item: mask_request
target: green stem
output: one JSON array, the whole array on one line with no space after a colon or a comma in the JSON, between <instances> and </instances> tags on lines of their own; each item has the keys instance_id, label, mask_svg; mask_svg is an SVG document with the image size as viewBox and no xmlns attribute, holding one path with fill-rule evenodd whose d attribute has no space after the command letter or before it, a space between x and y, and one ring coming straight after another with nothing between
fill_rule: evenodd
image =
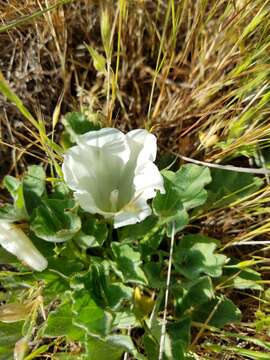
<instances>
[{"instance_id":1,"label":"green stem","mask_svg":"<svg viewBox=\"0 0 270 360\"><path fill-rule=\"evenodd\" d=\"M89 260L86 255L85 252L82 252L81 249L75 241L71 240L69 243L69 244L75 255L78 258L86 265L89 265Z\"/></svg>"}]
</instances>

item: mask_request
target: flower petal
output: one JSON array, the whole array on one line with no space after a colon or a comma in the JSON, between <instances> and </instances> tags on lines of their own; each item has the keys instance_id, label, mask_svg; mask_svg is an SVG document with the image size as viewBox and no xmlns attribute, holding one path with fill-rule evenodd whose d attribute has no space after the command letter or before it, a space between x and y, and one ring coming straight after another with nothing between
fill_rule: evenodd
<instances>
[{"instance_id":1,"label":"flower petal","mask_svg":"<svg viewBox=\"0 0 270 360\"><path fill-rule=\"evenodd\" d=\"M86 211L92 214L99 214L104 216L105 217L112 217L113 215L113 213L103 211L99 208L97 206L92 196L89 192L84 191L82 192L75 192L75 197L78 201L81 207Z\"/></svg>"},{"instance_id":2,"label":"flower petal","mask_svg":"<svg viewBox=\"0 0 270 360\"><path fill-rule=\"evenodd\" d=\"M78 137L78 144L84 147L89 147L89 146L97 148L102 149L102 151L108 153L115 154L122 159L125 164L129 160L130 152L128 146L125 135L121 131L114 128L105 128L95 131L90 131Z\"/></svg>"},{"instance_id":3,"label":"flower petal","mask_svg":"<svg viewBox=\"0 0 270 360\"><path fill-rule=\"evenodd\" d=\"M141 165L136 169L135 174L134 180L135 192L135 196L139 193L147 193L148 199L152 198L155 196L156 190L158 190L162 193L165 193L163 178L158 169L156 165L149 161L146 163Z\"/></svg>"},{"instance_id":4,"label":"flower petal","mask_svg":"<svg viewBox=\"0 0 270 360\"><path fill-rule=\"evenodd\" d=\"M152 213L152 210L143 197L138 197L140 198L135 199L129 204L126 206L118 213L114 216L114 228L117 228L122 227L127 225L131 225L142 221Z\"/></svg>"},{"instance_id":5,"label":"flower petal","mask_svg":"<svg viewBox=\"0 0 270 360\"><path fill-rule=\"evenodd\" d=\"M151 207L147 204L147 200L155 197L157 190L161 191L161 193L165 193L163 182L163 178L155 164L150 161L140 165L136 170L134 180L133 178L135 192L132 200L126 205L123 208L120 212L115 215L114 220L114 228L118 228L124 226L134 224L142 221L152 213Z\"/></svg>"},{"instance_id":6,"label":"flower petal","mask_svg":"<svg viewBox=\"0 0 270 360\"><path fill-rule=\"evenodd\" d=\"M151 162L155 160L157 150L156 139L154 135L143 129L136 129L138 130L133 130L127 133L126 136L130 149L130 157L128 162L122 174L120 189L119 200L120 207L122 207L130 201L135 195L134 180L136 169L149 161Z\"/></svg>"},{"instance_id":7,"label":"flower petal","mask_svg":"<svg viewBox=\"0 0 270 360\"><path fill-rule=\"evenodd\" d=\"M91 187L95 185L95 175L93 169L90 165L93 160L94 155L89 151L87 151L79 146L74 146L70 148L64 156L64 161L62 167L64 178L67 183L72 190L83 190L87 191Z\"/></svg>"},{"instance_id":8,"label":"flower petal","mask_svg":"<svg viewBox=\"0 0 270 360\"><path fill-rule=\"evenodd\" d=\"M139 163L141 163L149 160L151 161L155 161L157 150L157 141L155 136L144 129L138 129L130 131L126 135L127 139L128 138L131 149L132 156L136 156L136 159L137 157Z\"/></svg>"},{"instance_id":9,"label":"flower petal","mask_svg":"<svg viewBox=\"0 0 270 360\"><path fill-rule=\"evenodd\" d=\"M118 190L121 184L121 177L130 156L130 150L125 135L116 129L107 128L87 133L79 137L78 145L70 148L64 158L63 171L65 180L70 187L77 192L77 197L81 206L87 211L92 212L90 208L95 209L95 213L103 214L111 211L118 204L111 204L111 195L113 191ZM84 192L89 193L92 199L90 205L85 207L87 201L82 201L82 197L78 194Z\"/></svg>"},{"instance_id":10,"label":"flower petal","mask_svg":"<svg viewBox=\"0 0 270 360\"><path fill-rule=\"evenodd\" d=\"M47 261L34 245L31 241L26 235L19 227L14 224L9 223L1 221L0 224L0 244L9 252L16 256L20 260L25 263L32 268L37 271L43 271L48 265Z\"/></svg>"}]
</instances>

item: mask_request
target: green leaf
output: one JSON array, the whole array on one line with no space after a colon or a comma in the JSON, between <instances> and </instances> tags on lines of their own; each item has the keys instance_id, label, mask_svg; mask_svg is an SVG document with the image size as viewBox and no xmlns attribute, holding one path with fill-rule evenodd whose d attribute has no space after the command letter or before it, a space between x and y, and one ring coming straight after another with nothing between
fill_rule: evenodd
<instances>
[{"instance_id":1,"label":"green leaf","mask_svg":"<svg viewBox=\"0 0 270 360\"><path fill-rule=\"evenodd\" d=\"M232 171L217 169L212 169L211 172L212 180L211 184L207 186L208 195L208 199L203 209L211 209L223 207L233 203L233 202L251 194L258 190L263 184L263 180L251 174L247 173L243 173Z\"/></svg>"},{"instance_id":2,"label":"green leaf","mask_svg":"<svg viewBox=\"0 0 270 360\"><path fill-rule=\"evenodd\" d=\"M172 224L174 221L175 233L181 230L188 224L189 218L187 212L187 210L200 206L207 200L207 192L203 187L211 181L210 172L208 168L203 167L192 164L188 164L182 166L177 172L167 171L162 171L166 193L161 195L159 192L153 201L153 207L155 211L167 224L167 235L171 237L172 231Z\"/></svg>"},{"instance_id":3,"label":"green leaf","mask_svg":"<svg viewBox=\"0 0 270 360\"><path fill-rule=\"evenodd\" d=\"M156 227L158 224L158 217L153 215L152 215L148 217L143 221L142 222L127 226L119 229L119 236L121 241L125 241L138 240L145 237L148 237L148 234L152 232L154 230L155 232Z\"/></svg>"},{"instance_id":4,"label":"green leaf","mask_svg":"<svg viewBox=\"0 0 270 360\"><path fill-rule=\"evenodd\" d=\"M139 354L130 337L131 336L125 335L120 335L116 334L114 335L110 335L106 337L106 342L108 343L122 348L127 352L133 355L135 359L140 360L146 359L140 354Z\"/></svg>"},{"instance_id":5,"label":"green leaf","mask_svg":"<svg viewBox=\"0 0 270 360\"><path fill-rule=\"evenodd\" d=\"M189 217L187 211L183 208L177 212L175 216L170 219L171 220L167 225L167 236L171 237L172 235L173 227L174 225L174 233L176 233L184 229L185 227L189 222Z\"/></svg>"},{"instance_id":6,"label":"green leaf","mask_svg":"<svg viewBox=\"0 0 270 360\"><path fill-rule=\"evenodd\" d=\"M22 330L23 322L15 323L10 323L8 324L0 322L0 360L12 360L13 358L13 349L15 345L15 344L22 336Z\"/></svg>"},{"instance_id":7,"label":"green leaf","mask_svg":"<svg viewBox=\"0 0 270 360\"><path fill-rule=\"evenodd\" d=\"M10 204L5 204L4 206L0 208L0 219L7 221L15 222L21 220L25 218L25 216L24 212L21 211L12 205Z\"/></svg>"},{"instance_id":8,"label":"green leaf","mask_svg":"<svg viewBox=\"0 0 270 360\"><path fill-rule=\"evenodd\" d=\"M53 273L54 275L58 275L58 277L66 279L68 282L68 278L76 273L80 272L85 267L84 262L80 257L80 253L75 255L76 249L78 252L77 246L72 242L67 242L59 244L41 240L35 236L32 232L30 235L32 241L38 248L46 258L48 261L48 268L44 271L40 273L34 272L35 276L39 276L41 280L43 276L49 272ZM49 279L52 277L49 275Z\"/></svg>"},{"instance_id":9,"label":"green leaf","mask_svg":"<svg viewBox=\"0 0 270 360\"><path fill-rule=\"evenodd\" d=\"M8 175L4 177L3 184L7 190L8 190L12 197L14 201L14 215L17 214L15 215L19 217L19 220L28 218L27 217L27 213L26 212L24 199L23 192L23 187L22 182L15 178L11 176ZM7 203L6 207L7 205L10 209L6 208L4 211L4 213L8 210L8 211L12 211L11 210Z\"/></svg>"},{"instance_id":10,"label":"green leaf","mask_svg":"<svg viewBox=\"0 0 270 360\"><path fill-rule=\"evenodd\" d=\"M213 314L207 325L214 326L220 328L227 324L240 321L241 312L232 301L223 296L222 296L203 304L196 310L192 314L192 320L203 323L209 318L210 314Z\"/></svg>"},{"instance_id":11,"label":"green leaf","mask_svg":"<svg viewBox=\"0 0 270 360\"><path fill-rule=\"evenodd\" d=\"M141 256L140 252L135 251L130 245L113 242L111 245L112 249L118 269L122 272L122 277L125 282L131 282L139 284L146 284L147 280L145 275L141 267L142 262L141 260Z\"/></svg>"},{"instance_id":12,"label":"green leaf","mask_svg":"<svg viewBox=\"0 0 270 360\"><path fill-rule=\"evenodd\" d=\"M101 247L106 239L107 239L108 233L108 229L107 225L92 217L85 215L82 219L82 226L81 231L79 231L76 235L74 239L80 246L84 248L95 247Z\"/></svg>"},{"instance_id":13,"label":"green leaf","mask_svg":"<svg viewBox=\"0 0 270 360\"><path fill-rule=\"evenodd\" d=\"M141 222L136 224L124 227L119 230L119 237L121 242L128 242L135 241L139 243L140 251L143 258L144 258L153 253L159 246L163 238L164 234L164 230L158 221L158 216L151 215Z\"/></svg>"},{"instance_id":14,"label":"green leaf","mask_svg":"<svg viewBox=\"0 0 270 360\"><path fill-rule=\"evenodd\" d=\"M75 141L75 140L72 141L70 133L67 131L65 130L61 132L60 143L61 147L65 150L69 149L70 147L74 145Z\"/></svg>"},{"instance_id":15,"label":"green leaf","mask_svg":"<svg viewBox=\"0 0 270 360\"><path fill-rule=\"evenodd\" d=\"M71 287L75 289L85 288L85 292L86 291L91 293L91 295L96 303L103 308L109 307L115 311L121 308L123 303L131 300L133 292L132 288L126 286L120 282L112 281L110 275L109 270L109 266L107 266L103 263L99 264L97 263L91 265L88 271L81 273L75 274L71 279Z\"/></svg>"},{"instance_id":16,"label":"green leaf","mask_svg":"<svg viewBox=\"0 0 270 360\"><path fill-rule=\"evenodd\" d=\"M170 171L163 171L162 173L164 181L165 194L158 193L153 201L153 208L157 215L164 219L170 218L176 215L178 211L183 209L183 207L180 196L176 188L174 183L171 178L175 174Z\"/></svg>"},{"instance_id":17,"label":"green leaf","mask_svg":"<svg viewBox=\"0 0 270 360\"><path fill-rule=\"evenodd\" d=\"M62 182L56 182L53 187L52 192L50 195L50 198L53 199L60 199L64 200L65 199L70 198L70 190L66 183Z\"/></svg>"},{"instance_id":18,"label":"green leaf","mask_svg":"<svg viewBox=\"0 0 270 360\"><path fill-rule=\"evenodd\" d=\"M57 271L53 271L46 269L46 270L40 273L36 272L26 278L28 284L32 285L32 286L37 283L37 281L43 284L44 284L43 295L46 302L48 302L54 300L59 297L59 295L64 293L65 291L69 289L69 284L67 279L64 275Z\"/></svg>"},{"instance_id":19,"label":"green leaf","mask_svg":"<svg viewBox=\"0 0 270 360\"><path fill-rule=\"evenodd\" d=\"M248 268L243 269L239 273L239 269L237 266L235 267L232 266L231 269L229 266L225 268L224 273L224 280L221 280L221 282L225 282L225 286L230 285L235 288L240 290L247 289L258 290L262 291L263 290L263 286L258 283L261 279L261 274L252 269ZM227 282L226 278L228 278Z\"/></svg>"},{"instance_id":20,"label":"green leaf","mask_svg":"<svg viewBox=\"0 0 270 360\"><path fill-rule=\"evenodd\" d=\"M191 320L188 316L178 321L169 323L168 323L166 328L166 332L164 344L163 360L169 360L173 359L186 360L185 354L188 346L190 342L190 336ZM148 334L144 335L143 340L145 350L147 354L147 359L158 359L159 350L160 346L161 328L161 324L157 322L151 327L152 335Z\"/></svg>"},{"instance_id":21,"label":"green leaf","mask_svg":"<svg viewBox=\"0 0 270 360\"><path fill-rule=\"evenodd\" d=\"M0 264L14 264L19 263L19 261L15 256L8 252L1 246L0 247Z\"/></svg>"},{"instance_id":22,"label":"green leaf","mask_svg":"<svg viewBox=\"0 0 270 360\"><path fill-rule=\"evenodd\" d=\"M159 346L158 344L151 335L145 334L143 337L143 344L147 357L147 359L158 359L159 353Z\"/></svg>"},{"instance_id":23,"label":"green leaf","mask_svg":"<svg viewBox=\"0 0 270 360\"><path fill-rule=\"evenodd\" d=\"M128 287L123 284L119 282L114 283L107 286L106 293L108 300L108 304L113 311L118 310L123 303L129 301L131 301L133 292L132 288Z\"/></svg>"},{"instance_id":24,"label":"green leaf","mask_svg":"<svg viewBox=\"0 0 270 360\"><path fill-rule=\"evenodd\" d=\"M159 259L158 263L153 261L148 261L145 263L143 268L148 280L148 283L151 284L151 288L155 288L159 289L164 287L165 285L165 279L164 268L163 270L164 263L163 259Z\"/></svg>"},{"instance_id":25,"label":"green leaf","mask_svg":"<svg viewBox=\"0 0 270 360\"><path fill-rule=\"evenodd\" d=\"M75 207L75 202L72 200L48 199L44 199L41 204L34 213L34 218L31 224L31 229L35 234L38 237L48 241L55 242L61 242L69 240L80 230L81 226L81 220L77 214L77 210Z\"/></svg>"},{"instance_id":26,"label":"green leaf","mask_svg":"<svg viewBox=\"0 0 270 360\"><path fill-rule=\"evenodd\" d=\"M165 194L158 193L153 202L153 206L154 210L161 218L161 223L168 225L166 226L167 236L171 236L172 232L173 222L174 224L174 229L175 233L181 230L188 224L189 218L187 213L183 206L180 193L175 185L174 181L174 177L175 173L168 171L163 171L162 173L164 180Z\"/></svg>"},{"instance_id":27,"label":"green leaf","mask_svg":"<svg viewBox=\"0 0 270 360\"><path fill-rule=\"evenodd\" d=\"M107 312L101 309L95 302L92 297L90 293L83 290L75 291L72 295L73 303L72 310L76 316L74 318L74 323L82 329L86 331L90 335L97 334L103 336L107 335L111 327L112 320L112 316Z\"/></svg>"},{"instance_id":28,"label":"green leaf","mask_svg":"<svg viewBox=\"0 0 270 360\"><path fill-rule=\"evenodd\" d=\"M45 191L45 172L41 166L34 165L29 167L27 173L21 181L11 176L7 175L4 179L3 183L12 196L14 201L14 205L6 204L0 210L0 218L5 220L12 221L16 221L20 220L27 219L32 212L40 203L41 197Z\"/></svg>"},{"instance_id":29,"label":"green leaf","mask_svg":"<svg viewBox=\"0 0 270 360\"><path fill-rule=\"evenodd\" d=\"M100 125L98 121L92 122L84 113L76 112L71 112L66 114L62 121L63 121L64 126L70 137L72 142L76 142L77 136L85 133L91 131L100 129Z\"/></svg>"},{"instance_id":30,"label":"green leaf","mask_svg":"<svg viewBox=\"0 0 270 360\"><path fill-rule=\"evenodd\" d=\"M209 168L200 166L193 164L187 164L182 166L176 173L171 172L167 172L167 175L171 182L173 183L177 190L185 209L188 210L197 207L201 205L206 201L207 197L207 191L203 188L211 182L211 177L210 173Z\"/></svg>"},{"instance_id":31,"label":"green leaf","mask_svg":"<svg viewBox=\"0 0 270 360\"><path fill-rule=\"evenodd\" d=\"M74 315L72 311L72 303L70 298L69 300L67 295L64 300L54 311L50 311L47 319L45 328L43 331L43 336L50 337L66 336L70 340L76 341L80 341L84 340L85 336L85 331L77 326L73 324Z\"/></svg>"},{"instance_id":32,"label":"green leaf","mask_svg":"<svg viewBox=\"0 0 270 360\"><path fill-rule=\"evenodd\" d=\"M207 276L205 276L195 280L187 282L180 290L177 295L177 288L175 292L176 302L176 309L178 316L182 316L185 311L191 312L199 306L207 302L208 302L214 298L214 290L212 285L211 278Z\"/></svg>"},{"instance_id":33,"label":"green leaf","mask_svg":"<svg viewBox=\"0 0 270 360\"><path fill-rule=\"evenodd\" d=\"M140 251L141 253L143 258L145 258L150 255L154 253L158 248L160 244L164 237L164 229L158 229L157 231L148 233L147 235L147 232L145 236L139 243Z\"/></svg>"},{"instance_id":34,"label":"green leaf","mask_svg":"<svg viewBox=\"0 0 270 360\"><path fill-rule=\"evenodd\" d=\"M41 197L45 192L45 185L46 175L44 170L41 166L33 165L28 167L27 173L24 177L22 182L23 186L23 194L26 211L30 215L36 207L40 205L41 201Z\"/></svg>"},{"instance_id":35,"label":"green leaf","mask_svg":"<svg viewBox=\"0 0 270 360\"><path fill-rule=\"evenodd\" d=\"M212 277L219 277L222 273L222 269L226 262L228 258L224 255L216 254L214 252L217 246L217 240L201 235L187 235L182 238L175 250L173 258L176 270L190 280L195 279L201 274L206 274Z\"/></svg>"},{"instance_id":36,"label":"green leaf","mask_svg":"<svg viewBox=\"0 0 270 360\"><path fill-rule=\"evenodd\" d=\"M21 184L20 180L17 179L9 175L7 175L4 177L3 184L4 186L9 192L13 198L15 200L16 200L18 192L19 187L20 189Z\"/></svg>"},{"instance_id":37,"label":"green leaf","mask_svg":"<svg viewBox=\"0 0 270 360\"><path fill-rule=\"evenodd\" d=\"M191 319L188 317L185 318L180 320L172 323L169 323L167 327L167 333L170 339L171 343L171 347L172 359L182 360L186 360L185 354L190 343L190 339Z\"/></svg>"},{"instance_id":38,"label":"green leaf","mask_svg":"<svg viewBox=\"0 0 270 360\"><path fill-rule=\"evenodd\" d=\"M90 337L87 343L87 354L89 359L94 360L108 360L108 354L110 360L120 360L125 350L123 347L119 346L98 338Z\"/></svg>"},{"instance_id":39,"label":"green leaf","mask_svg":"<svg viewBox=\"0 0 270 360\"><path fill-rule=\"evenodd\" d=\"M122 359L123 352L127 352L133 355L134 359L139 360L146 360L145 357L138 353L131 339L128 335L111 335L103 339L91 337L89 338L87 346L88 351L87 356L88 354L88 359L95 360L108 360L108 354L110 360L118 360Z\"/></svg>"},{"instance_id":40,"label":"green leaf","mask_svg":"<svg viewBox=\"0 0 270 360\"><path fill-rule=\"evenodd\" d=\"M140 324L137 318L134 314L134 312L130 310L125 310L127 311L116 312L114 313L113 328L118 329L122 329L126 330L128 328L136 327L140 326Z\"/></svg>"}]
</instances>

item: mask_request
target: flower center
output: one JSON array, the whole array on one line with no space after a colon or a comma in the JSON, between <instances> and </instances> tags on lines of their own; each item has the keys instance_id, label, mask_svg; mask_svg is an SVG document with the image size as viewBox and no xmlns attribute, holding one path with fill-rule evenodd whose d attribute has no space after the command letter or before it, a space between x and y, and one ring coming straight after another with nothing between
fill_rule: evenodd
<instances>
[{"instance_id":1,"label":"flower center","mask_svg":"<svg viewBox=\"0 0 270 360\"><path fill-rule=\"evenodd\" d=\"M119 190L117 189L115 189L111 191L110 196L111 212L117 212L118 208L118 202L119 194Z\"/></svg>"}]
</instances>

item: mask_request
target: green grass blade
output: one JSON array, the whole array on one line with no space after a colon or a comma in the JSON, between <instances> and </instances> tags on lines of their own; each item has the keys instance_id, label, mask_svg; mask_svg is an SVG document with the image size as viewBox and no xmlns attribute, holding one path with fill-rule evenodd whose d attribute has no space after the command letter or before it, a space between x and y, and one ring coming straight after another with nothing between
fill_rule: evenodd
<instances>
[{"instance_id":1,"label":"green grass blade","mask_svg":"<svg viewBox=\"0 0 270 360\"><path fill-rule=\"evenodd\" d=\"M27 118L36 129L40 130L40 127L38 123L29 111L24 105L20 98L14 93L6 81L1 71L0 72L0 91L9 101L13 103L25 118Z\"/></svg>"}]
</instances>

